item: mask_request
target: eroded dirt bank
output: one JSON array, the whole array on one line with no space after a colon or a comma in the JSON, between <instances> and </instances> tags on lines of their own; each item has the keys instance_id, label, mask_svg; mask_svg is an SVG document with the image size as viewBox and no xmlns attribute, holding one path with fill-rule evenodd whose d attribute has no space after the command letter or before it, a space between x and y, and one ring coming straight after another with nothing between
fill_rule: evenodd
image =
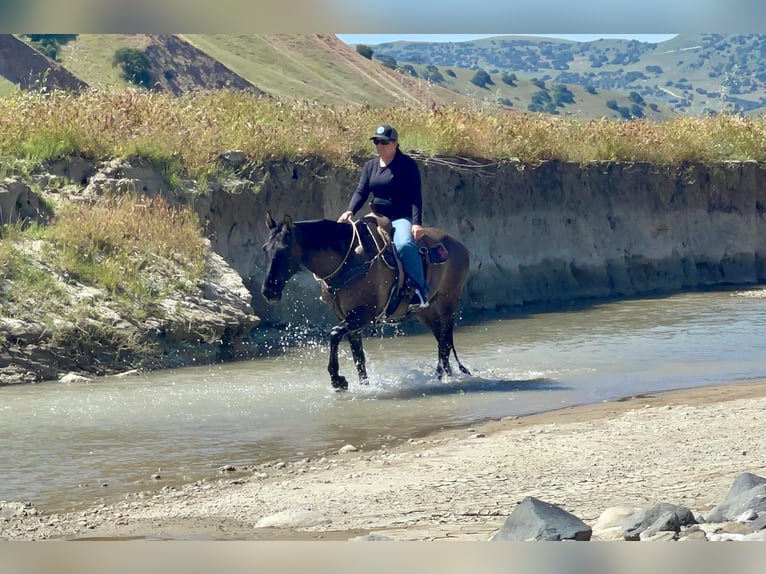
<instances>
[{"instance_id":1,"label":"eroded dirt bank","mask_svg":"<svg viewBox=\"0 0 766 574\"><path fill-rule=\"evenodd\" d=\"M473 263L462 307L468 312L537 303L564 302L582 298L628 296L727 284L748 284L766 281L766 172L753 162L683 167L609 163L586 165L552 162L534 166L513 163L468 162L452 158L421 159L426 223L449 231L469 247ZM288 321L299 307L312 321L329 317L316 299L316 283L308 272L292 281L281 306L267 307L257 292L263 277L261 246L266 237L264 220L267 209L277 217L286 212L296 219L335 218L343 211L356 184L358 172L329 166L315 159L276 162L254 168L232 154L232 164L241 168L236 179L211 185L208 193L196 203L198 212L207 225L217 251L241 274L251 289L257 314L267 323Z\"/></svg>"}]
</instances>

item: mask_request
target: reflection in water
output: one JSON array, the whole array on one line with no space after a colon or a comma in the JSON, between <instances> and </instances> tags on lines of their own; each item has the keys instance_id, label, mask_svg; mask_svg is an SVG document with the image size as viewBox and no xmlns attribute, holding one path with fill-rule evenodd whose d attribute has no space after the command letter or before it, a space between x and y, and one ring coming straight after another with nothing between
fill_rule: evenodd
<instances>
[{"instance_id":1,"label":"reflection in water","mask_svg":"<svg viewBox=\"0 0 766 574\"><path fill-rule=\"evenodd\" d=\"M51 383L0 388L0 500L28 500L50 512L98 499L214 475L221 465L252 465L279 458L301 458L335 450L348 443L369 448L423 434L433 429L676 388L701 386L766 375L766 299L740 297L726 291L596 304L559 312L544 312L459 323L455 338L459 355L474 375L453 377L442 382L435 380L436 344L430 333L366 338L370 385L359 386L347 346L341 347L341 369L352 383L348 393L333 393L326 370L327 346L315 343L287 348L258 360L165 371L123 379L107 378L85 384Z\"/></svg>"}]
</instances>

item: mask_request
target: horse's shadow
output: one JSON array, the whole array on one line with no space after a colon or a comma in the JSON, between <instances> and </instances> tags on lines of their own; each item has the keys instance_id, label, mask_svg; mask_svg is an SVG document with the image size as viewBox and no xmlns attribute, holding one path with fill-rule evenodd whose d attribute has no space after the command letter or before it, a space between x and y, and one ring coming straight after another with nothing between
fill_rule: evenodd
<instances>
[{"instance_id":1,"label":"horse's shadow","mask_svg":"<svg viewBox=\"0 0 766 574\"><path fill-rule=\"evenodd\" d=\"M432 379L424 380L415 376L407 376L403 378L399 378L394 382L373 381L368 385L356 386L354 394L377 399L393 400L462 394L497 392L503 393L529 391L557 391L570 389L553 379L543 377L523 379L509 379L468 375L455 377L442 381Z\"/></svg>"}]
</instances>

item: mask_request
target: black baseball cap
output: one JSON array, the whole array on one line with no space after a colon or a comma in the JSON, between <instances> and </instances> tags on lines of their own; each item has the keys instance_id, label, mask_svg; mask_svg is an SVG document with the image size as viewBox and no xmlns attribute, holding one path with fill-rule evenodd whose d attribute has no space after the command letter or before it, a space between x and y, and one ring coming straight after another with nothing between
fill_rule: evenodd
<instances>
[{"instance_id":1,"label":"black baseball cap","mask_svg":"<svg viewBox=\"0 0 766 574\"><path fill-rule=\"evenodd\" d=\"M370 140L381 139L381 140L394 141L398 140L398 134L395 128L387 124L385 124L377 127L374 134L369 138Z\"/></svg>"}]
</instances>

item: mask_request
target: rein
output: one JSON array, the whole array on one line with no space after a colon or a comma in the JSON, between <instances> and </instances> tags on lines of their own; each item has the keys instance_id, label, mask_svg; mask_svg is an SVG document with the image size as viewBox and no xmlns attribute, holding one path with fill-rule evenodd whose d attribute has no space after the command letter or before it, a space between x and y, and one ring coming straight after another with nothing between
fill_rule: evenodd
<instances>
[{"instance_id":1,"label":"rein","mask_svg":"<svg viewBox=\"0 0 766 574\"><path fill-rule=\"evenodd\" d=\"M347 251L344 257L336 269L332 272L324 277L320 277L314 273L315 278L321 281L326 282L331 279L340 272L346 263L352 251L356 239L357 240L361 241L358 230L355 224L351 223L352 231L352 237Z\"/></svg>"}]
</instances>

